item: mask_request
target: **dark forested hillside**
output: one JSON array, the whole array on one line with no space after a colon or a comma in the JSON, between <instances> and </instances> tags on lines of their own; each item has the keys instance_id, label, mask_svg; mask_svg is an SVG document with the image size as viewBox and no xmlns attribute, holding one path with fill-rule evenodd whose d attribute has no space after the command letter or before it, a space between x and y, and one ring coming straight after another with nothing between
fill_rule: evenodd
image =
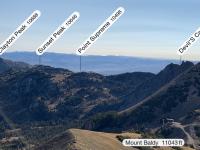
<instances>
[{"instance_id":1,"label":"dark forested hillside","mask_svg":"<svg viewBox=\"0 0 200 150\"><path fill-rule=\"evenodd\" d=\"M37 146L40 139L47 139L69 128L84 128L96 130L111 131L120 131L136 129L142 131L147 128L152 129L160 126L160 119L170 117L181 123L193 123L198 121L200 105L199 100L200 83L199 64L194 66L191 62L184 62L180 65L170 64L157 74L141 72L126 73L117 75L108 76L104 76L100 74L88 72L83 72L75 73L67 69L55 68L48 66L30 66L23 64L22 67L11 67L8 69L4 69L0 75L0 130L2 138L9 137L14 134L15 136L20 137L21 141L25 139ZM8 129L15 133L7 133ZM22 147L26 142L20 142ZM11 61L9 64L13 64ZM15 143L14 145L20 145Z\"/></svg>"}]
</instances>

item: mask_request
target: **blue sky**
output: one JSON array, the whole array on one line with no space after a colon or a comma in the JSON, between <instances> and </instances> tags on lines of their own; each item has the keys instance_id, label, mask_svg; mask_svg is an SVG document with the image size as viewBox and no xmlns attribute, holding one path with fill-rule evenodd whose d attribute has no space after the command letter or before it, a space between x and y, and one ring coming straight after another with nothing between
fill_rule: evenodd
<instances>
[{"instance_id":1,"label":"blue sky","mask_svg":"<svg viewBox=\"0 0 200 150\"><path fill-rule=\"evenodd\" d=\"M178 47L182 45L182 44L200 25L200 0L115 0L110 0L106 1L98 0L60 0L56 1L50 0L28 0L12 1L0 0L1 4L0 15L1 20L0 27L0 42L2 42L36 9L41 11L42 13L41 17L33 25L7 52L16 51L35 51L46 39L73 11L80 11L80 18L48 51L67 53L75 53L76 49L87 39L105 19L110 16L113 11L120 6L124 7L126 11L122 17L89 49L86 52L87 55L114 55L137 56L163 58L179 58L176 52ZM197 60L200 55L200 40L193 47L189 49L189 53L185 56L185 59L193 59Z\"/></svg>"}]
</instances>

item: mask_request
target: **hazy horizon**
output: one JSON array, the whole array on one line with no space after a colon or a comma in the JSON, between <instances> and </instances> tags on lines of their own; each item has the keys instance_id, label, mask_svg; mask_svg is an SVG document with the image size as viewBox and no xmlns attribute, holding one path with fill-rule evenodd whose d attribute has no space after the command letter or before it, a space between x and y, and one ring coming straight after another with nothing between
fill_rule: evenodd
<instances>
[{"instance_id":1,"label":"hazy horizon","mask_svg":"<svg viewBox=\"0 0 200 150\"><path fill-rule=\"evenodd\" d=\"M176 64L180 64L179 60L161 59L145 58L141 57L125 56L115 56L111 55L107 56L93 55L86 55L82 57L82 71L90 72L90 71L106 75L121 74L121 73L134 72L146 72L157 73L163 69L163 68L172 63ZM33 65L41 64L58 68L63 68L68 69L75 72L79 72L80 70L80 57L75 54L54 53L50 52L45 53L41 58L40 56L40 63L39 61L39 57L33 52L8 52L10 53L5 53L2 57L2 58L10 60L20 62L24 62Z\"/></svg>"},{"instance_id":2,"label":"hazy horizon","mask_svg":"<svg viewBox=\"0 0 200 150\"><path fill-rule=\"evenodd\" d=\"M82 56L82 57L87 56L106 56L121 57L139 58L144 59L160 60L169 60L180 61L180 56L176 55L178 56L176 58L172 58L158 57L145 56L129 55L120 55L110 54L106 55L102 54L85 54L83 55ZM39 56L34 53L36 52L32 50L10 50L12 51L7 51L6 53L2 55L3 58L5 54L18 53L32 53L36 55L34 56L38 56L37 57ZM51 54L56 53L54 54L69 55L76 55L78 58L79 56L75 54L77 53L70 53L58 52L51 50L46 52L45 51L44 56L47 54ZM198 61L198 59L187 59L190 58L186 56L188 55L184 55L181 60L184 61Z\"/></svg>"}]
</instances>

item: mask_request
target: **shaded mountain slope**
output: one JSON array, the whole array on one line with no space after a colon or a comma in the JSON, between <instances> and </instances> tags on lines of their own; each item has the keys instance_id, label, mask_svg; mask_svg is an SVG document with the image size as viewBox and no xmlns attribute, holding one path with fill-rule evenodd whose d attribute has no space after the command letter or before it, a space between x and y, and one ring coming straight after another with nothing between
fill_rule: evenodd
<instances>
[{"instance_id":1,"label":"shaded mountain slope","mask_svg":"<svg viewBox=\"0 0 200 150\"><path fill-rule=\"evenodd\" d=\"M122 108L126 108L132 106L136 104L142 100L146 97L152 94L175 78L189 68L193 67L193 63L189 62L184 62L180 65L174 64L170 64L166 66L163 70L156 75L149 79L147 82L143 82L129 93L128 95L122 97L123 100L124 98L124 103L122 106Z\"/></svg>"},{"instance_id":2,"label":"shaded mountain slope","mask_svg":"<svg viewBox=\"0 0 200 150\"><path fill-rule=\"evenodd\" d=\"M31 148L34 150L76 150L75 145L74 147L75 139L75 138L73 134L69 131L66 131L52 138L48 141L44 141L46 142L43 144L39 144L42 146L38 146L35 148Z\"/></svg>"},{"instance_id":3,"label":"shaded mountain slope","mask_svg":"<svg viewBox=\"0 0 200 150\"><path fill-rule=\"evenodd\" d=\"M16 62L0 58L0 73L2 73L9 70L9 69L13 69L20 70L25 69L30 67L31 66L23 62Z\"/></svg>"},{"instance_id":4,"label":"shaded mountain slope","mask_svg":"<svg viewBox=\"0 0 200 150\"><path fill-rule=\"evenodd\" d=\"M130 109L119 114L116 112L110 112L106 113L98 114L94 117L88 122L86 124L87 127L94 127L93 129L99 130L100 129L108 130L114 127L119 130L139 128L142 130L149 128L154 128L162 126L162 118L173 118L174 120L183 124L197 122L197 124L200 124L200 116L198 112L200 108L200 64L197 64L184 72L173 81L174 83L168 86L154 95L150 96L145 102L139 105L133 109ZM109 123L105 123L109 121Z\"/></svg>"},{"instance_id":5,"label":"shaded mountain slope","mask_svg":"<svg viewBox=\"0 0 200 150\"><path fill-rule=\"evenodd\" d=\"M22 70L12 69L4 73L0 74L0 80L2 83L0 86L0 102L2 107L2 111L12 120L21 123L36 121L43 121L64 119L68 119L73 118L73 120L79 119L81 117L94 114L100 112L111 110L118 110L119 106L123 101L117 97L114 93L119 93L112 90L122 85L121 92L126 91L126 88L136 86L140 83L150 78L155 75L148 73L137 73L123 74L118 77L114 77L112 82L112 77L108 77L100 75L101 74L83 72L79 73L74 73L66 69L54 68L46 66L34 66L33 68L27 68ZM122 80L124 75L127 80ZM121 77L121 80L116 79Z\"/></svg>"}]
</instances>

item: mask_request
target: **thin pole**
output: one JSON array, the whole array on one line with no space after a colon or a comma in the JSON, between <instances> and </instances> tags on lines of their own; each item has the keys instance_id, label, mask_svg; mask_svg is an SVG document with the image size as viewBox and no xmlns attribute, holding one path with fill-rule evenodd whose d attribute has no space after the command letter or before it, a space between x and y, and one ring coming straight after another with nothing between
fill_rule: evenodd
<instances>
[{"instance_id":1,"label":"thin pole","mask_svg":"<svg viewBox=\"0 0 200 150\"><path fill-rule=\"evenodd\" d=\"M39 55L39 65L41 65L41 55Z\"/></svg>"},{"instance_id":2,"label":"thin pole","mask_svg":"<svg viewBox=\"0 0 200 150\"><path fill-rule=\"evenodd\" d=\"M182 56L180 54L180 66L182 62Z\"/></svg>"},{"instance_id":3,"label":"thin pole","mask_svg":"<svg viewBox=\"0 0 200 150\"><path fill-rule=\"evenodd\" d=\"M82 70L82 59L80 54L80 73Z\"/></svg>"}]
</instances>

